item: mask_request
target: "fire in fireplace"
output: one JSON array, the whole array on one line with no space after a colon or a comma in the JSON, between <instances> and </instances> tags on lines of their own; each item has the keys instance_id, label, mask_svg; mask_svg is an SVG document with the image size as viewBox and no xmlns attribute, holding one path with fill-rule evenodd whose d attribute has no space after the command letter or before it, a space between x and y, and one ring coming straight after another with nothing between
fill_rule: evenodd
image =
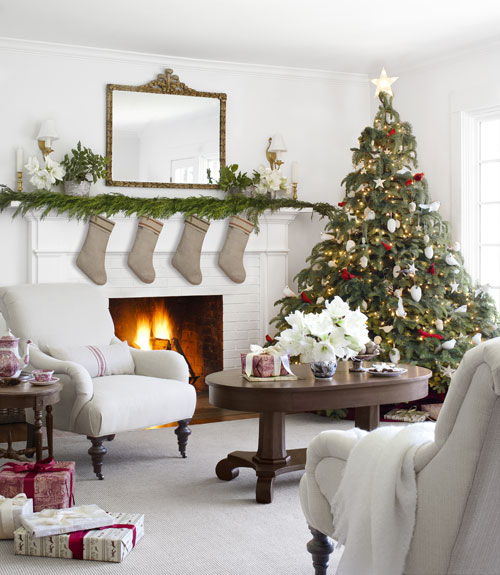
<instances>
[{"instance_id":1,"label":"fire in fireplace","mask_svg":"<svg viewBox=\"0 0 500 575\"><path fill-rule=\"evenodd\" d=\"M175 297L110 298L110 312L114 322L117 337L128 342L131 346L141 349L171 349L180 353L185 357L189 368L191 382L199 392L207 390L204 378L210 372L223 370L222 296L173 296Z\"/></svg>"}]
</instances>

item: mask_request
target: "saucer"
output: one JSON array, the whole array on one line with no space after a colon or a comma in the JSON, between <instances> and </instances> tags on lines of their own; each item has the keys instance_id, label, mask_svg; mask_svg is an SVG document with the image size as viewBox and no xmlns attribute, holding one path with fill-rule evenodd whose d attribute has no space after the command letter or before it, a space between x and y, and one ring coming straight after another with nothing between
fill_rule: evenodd
<instances>
[{"instance_id":1,"label":"saucer","mask_svg":"<svg viewBox=\"0 0 500 575\"><path fill-rule=\"evenodd\" d=\"M45 382L37 381L33 378L31 378L27 381L33 385L37 385L42 386L50 385L59 381L60 378L53 378L50 380Z\"/></svg>"}]
</instances>

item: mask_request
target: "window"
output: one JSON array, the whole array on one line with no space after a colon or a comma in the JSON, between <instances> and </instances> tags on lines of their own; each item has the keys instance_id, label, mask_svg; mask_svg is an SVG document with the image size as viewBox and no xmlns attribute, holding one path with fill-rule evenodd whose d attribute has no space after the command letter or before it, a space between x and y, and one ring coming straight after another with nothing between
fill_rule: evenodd
<instances>
[{"instance_id":1,"label":"window","mask_svg":"<svg viewBox=\"0 0 500 575\"><path fill-rule=\"evenodd\" d=\"M489 284L491 294L500 310L500 109L467 116L465 124L466 130L462 132L462 187L463 191L462 230L463 250L468 271L481 285Z\"/></svg>"}]
</instances>

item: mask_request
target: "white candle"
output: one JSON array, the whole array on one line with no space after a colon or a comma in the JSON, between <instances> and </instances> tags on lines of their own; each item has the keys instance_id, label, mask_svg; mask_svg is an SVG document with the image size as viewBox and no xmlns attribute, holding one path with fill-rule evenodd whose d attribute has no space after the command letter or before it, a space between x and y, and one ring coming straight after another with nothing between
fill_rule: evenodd
<instances>
[{"instance_id":1,"label":"white candle","mask_svg":"<svg viewBox=\"0 0 500 575\"><path fill-rule=\"evenodd\" d=\"M293 161L291 165L291 177L292 183L298 183L298 161Z\"/></svg>"},{"instance_id":2,"label":"white candle","mask_svg":"<svg viewBox=\"0 0 500 575\"><path fill-rule=\"evenodd\" d=\"M16 158L17 172L21 172L23 171L24 157L24 153L23 148L19 147L18 148L16 154Z\"/></svg>"}]
</instances>

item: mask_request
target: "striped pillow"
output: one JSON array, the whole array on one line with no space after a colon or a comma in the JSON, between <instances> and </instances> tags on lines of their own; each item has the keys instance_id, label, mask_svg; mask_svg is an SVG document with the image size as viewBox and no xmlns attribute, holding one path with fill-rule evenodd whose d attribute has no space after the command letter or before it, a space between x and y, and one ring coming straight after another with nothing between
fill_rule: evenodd
<instances>
[{"instance_id":1,"label":"striped pillow","mask_svg":"<svg viewBox=\"0 0 500 575\"><path fill-rule=\"evenodd\" d=\"M48 353L53 357L65 361L71 361L82 365L89 373L92 378L111 375L131 374L135 374L135 365L126 341L105 346L102 345L98 346L91 345L79 347L65 348L48 346Z\"/></svg>"}]
</instances>

